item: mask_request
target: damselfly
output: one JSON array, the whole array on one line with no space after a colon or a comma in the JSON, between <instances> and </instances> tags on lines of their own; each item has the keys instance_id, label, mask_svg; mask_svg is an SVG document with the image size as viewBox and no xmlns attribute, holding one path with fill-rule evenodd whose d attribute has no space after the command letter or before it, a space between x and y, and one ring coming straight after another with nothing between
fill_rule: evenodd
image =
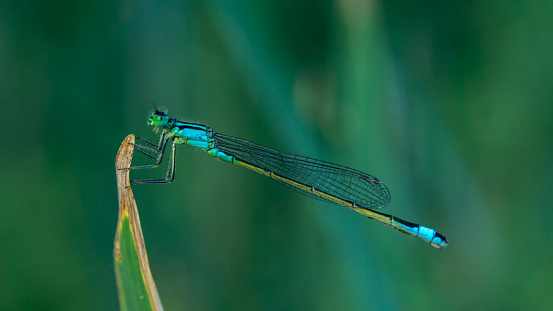
<instances>
[{"instance_id":1,"label":"damselfly","mask_svg":"<svg viewBox=\"0 0 553 311\"><path fill-rule=\"evenodd\" d=\"M154 160L156 164L130 167L134 169L155 168L161 164L168 141L172 141L171 153L165 179L146 179L134 180L130 184L168 183L173 182L175 174L175 163L176 145L187 144L201 149L220 160L244 167L268 177L308 196L327 202L347 207L370 218L400 231L406 234L419 237L436 248L445 247L448 243L445 237L433 229L403 220L393 216L377 212L373 210L385 207L390 203L391 197L387 187L377 178L354 169L302 156L284 153L241 139L217 133L207 126L198 124L180 121L175 118L169 118L165 111L155 109L149 118L148 125L162 131L158 144L137 138L150 146L135 144L136 150Z\"/></svg>"}]
</instances>

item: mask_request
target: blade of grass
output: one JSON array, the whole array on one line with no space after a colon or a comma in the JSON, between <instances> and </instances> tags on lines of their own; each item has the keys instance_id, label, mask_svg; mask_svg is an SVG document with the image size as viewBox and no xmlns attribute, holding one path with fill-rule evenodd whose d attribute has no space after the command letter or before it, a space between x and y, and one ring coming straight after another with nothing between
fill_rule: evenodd
<instances>
[{"instance_id":1,"label":"blade of grass","mask_svg":"<svg viewBox=\"0 0 553 311\"><path fill-rule=\"evenodd\" d=\"M154 280L151 274L137 208L129 179L129 170L120 170L130 166L134 149L135 136L131 134L127 136L121 145L116 158L116 169L119 204L119 214L114 244L114 263L121 310L163 310Z\"/></svg>"}]
</instances>

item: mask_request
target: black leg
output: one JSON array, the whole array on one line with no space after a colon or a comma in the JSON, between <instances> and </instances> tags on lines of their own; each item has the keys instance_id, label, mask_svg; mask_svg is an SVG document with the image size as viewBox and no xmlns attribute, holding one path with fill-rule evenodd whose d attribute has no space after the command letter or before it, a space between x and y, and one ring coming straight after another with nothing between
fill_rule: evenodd
<instances>
[{"instance_id":1,"label":"black leg","mask_svg":"<svg viewBox=\"0 0 553 311\"><path fill-rule=\"evenodd\" d=\"M163 132L157 145L145 139L140 137L136 137L136 140L139 140L144 142L151 146L151 147L150 147L134 143L135 149L143 149L138 151L153 159L156 159L143 151L146 150L157 154L158 153L162 150L167 139L166 135L167 134ZM150 148L154 146L156 148Z\"/></svg>"},{"instance_id":2,"label":"black leg","mask_svg":"<svg viewBox=\"0 0 553 311\"><path fill-rule=\"evenodd\" d=\"M160 143L158 150L154 150L150 148L138 145L134 146L139 148L135 148L135 150L143 154L156 161L156 163L151 165L133 166L128 169L137 169L154 168L159 167L162 161L165 150L167 144L168 138L163 135L162 137L163 139ZM154 157L142 150L140 148L144 147L144 149L150 150L156 153L157 153L157 157L154 158Z\"/></svg>"},{"instance_id":3,"label":"black leg","mask_svg":"<svg viewBox=\"0 0 553 311\"><path fill-rule=\"evenodd\" d=\"M138 140L142 141L144 142L152 146L153 147L157 147L155 148L159 149L159 142L157 145L143 138L139 137L135 137L137 141ZM162 138L163 136L165 134L162 134ZM161 139L160 140L161 142Z\"/></svg>"},{"instance_id":4,"label":"black leg","mask_svg":"<svg viewBox=\"0 0 553 311\"><path fill-rule=\"evenodd\" d=\"M171 156L169 162L168 167L165 178L163 179L147 179L137 180L131 181L131 185L140 184L161 183L170 183L174 181L175 165L176 159L175 161L176 151L176 144L173 140ZM159 166L159 164L156 165Z\"/></svg>"},{"instance_id":5,"label":"black leg","mask_svg":"<svg viewBox=\"0 0 553 311\"><path fill-rule=\"evenodd\" d=\"M155 157L144 151L138 148L137 149L138 145L135 145L135 151L137 151L153 160L157 161L157 157Z\"/></svg>"},{"instance_id":6,"label":"black leg","mask_svg":"<svg viewBox=\"0 0 553 311\"><path fill-rule=\"evenodd\" d=\"M144 142L155 148L153 148L137 144L135 144L135 147L141 149L147 150L151 152L158 153L160 152L164 145L166 141L166 135L164 132L160 137L160 139L157 145L145 139L140 137L136 137L136 139Z\"/></svg>"}]
</instances>

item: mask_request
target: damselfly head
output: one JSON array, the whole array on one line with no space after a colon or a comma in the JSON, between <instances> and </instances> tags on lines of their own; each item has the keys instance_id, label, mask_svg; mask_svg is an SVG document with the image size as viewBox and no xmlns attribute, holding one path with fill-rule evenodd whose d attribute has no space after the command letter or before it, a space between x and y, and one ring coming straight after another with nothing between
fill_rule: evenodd
<instances>
[{"instance_id":1,"label":"damselfly head","mask_svg":"<svg viewBox=\"0 0 553 311\"><path fill-rule=\"evenodd\" d=\"M166 126L167 126L169 118L166 112L161 110L155 109L150 116L148 120L148 125L150 126L154 126L157 128L162 128Z\"/></svg>"}]
</instances>

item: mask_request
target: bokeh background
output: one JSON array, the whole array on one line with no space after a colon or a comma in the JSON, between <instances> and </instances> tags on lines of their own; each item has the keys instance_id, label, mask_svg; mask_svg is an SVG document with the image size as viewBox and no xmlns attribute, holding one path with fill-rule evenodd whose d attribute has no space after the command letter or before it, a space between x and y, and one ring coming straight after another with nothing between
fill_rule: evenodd
<instances>
[{"instance_id":1,"label":"bokeh background","mask_svg":"<svg viewBox=\"0 0 553 311\"><path fill-rule=\"evenodd\" d=\"M166 310L550 310L553 306L552 198L553 188L553 1L408 2L404 1L147 1L7 1L0 1L0 104L2 108L0 170L0 310L119 310L112 256L117 210L114 162L119 145L128 133L154 140L156 136L145 124L153 104L168 107L170 115L207 124L222 133L243 138L277 149L343 164L372 174L388 184L393 202L384 212L437 229L447 237L451 245L441 251L346 209L312 200L250 171L227 164L185 145L178 149L176 182L169 185L141 185L134 188L153 274ZM163 170L132 173L134 178L164 175ZM145 161L137 155L135 165Z\"/></svg>"}]
</instances>

